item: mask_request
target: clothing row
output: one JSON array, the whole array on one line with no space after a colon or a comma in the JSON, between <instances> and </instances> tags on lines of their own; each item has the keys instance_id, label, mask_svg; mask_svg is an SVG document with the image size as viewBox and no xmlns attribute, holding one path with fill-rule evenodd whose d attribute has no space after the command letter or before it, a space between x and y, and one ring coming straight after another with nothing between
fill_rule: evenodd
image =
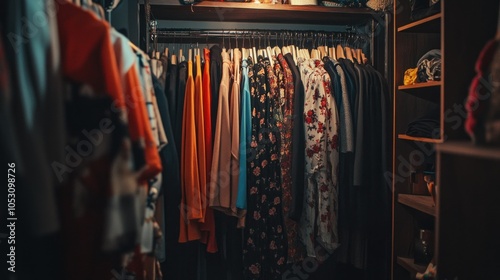
<instances>
[{"instance_id":1,"label":"clothing row","mask_svg":"<svg viewBox=\"0 0 500 280\"><path fill-rule=\"evenodd\" d=\"M177 64L175 56L161 59L166 91L171 110L172 127L176 127L180 149L181 183L180 243L200 239L203 227L202 218L212 209L216 210L215 224L219 213L234 217L234 226L242 229L244 279L279 279L288 264L302 261L305 256L318 257L318 251L333 252L342 242L338 228L339 212L347 219L343 232L348 235L351 224L366 223L367 212L356 209L365 207L365 192L352 189L367 185L367 189L381 188L382 203L388 204L380 175L386 155L387 116L385 112L389 101L387 86L382 76L373 67L342 58L337 61L326 57L322 60L298 57L295 61L291 53L252 57L252 53L240 49L225 50L216 45L191 59ZM225 257L228 253L224 247L225 238L216 238ZM369 163L377 162L378 167L370 173ZM352 247L361 251L365 249L360 242ZM339 199L339 191L346 200L343 204ZM369 151L377 144L377 152ZM375 118L369 118L364 114L371 114ZM348 249L348 236L344 236Z\"/></svg>"},{"instance_id":2,"label":"clothing row","mask_svg":"<svg viewBox=\"0 0 500 280\"><path fill-rule=\"evenodd\" d=\"M8 1L2 5L0 53L0 82L2 105L2 157L14 162L18 169L18 199L24 207L19 207L22 244L18 257L26 262L19 263L20 279L36 278L41 275L54 279L109 279L121 273L125 267L139 279L158 279L157 259L155 247L161 246L162 227L155 221L161 209L155 209L165 181L171 180L167 158L175 154L174 137L169 125L167 101L151 72L147 55L131 44L127 38L112 28L103 18L102 8L88 1L77 1L80 5L67 1L38 0L34 1ZM42 246L51 249L39 251Z\"/></svg>"}]
</instances>

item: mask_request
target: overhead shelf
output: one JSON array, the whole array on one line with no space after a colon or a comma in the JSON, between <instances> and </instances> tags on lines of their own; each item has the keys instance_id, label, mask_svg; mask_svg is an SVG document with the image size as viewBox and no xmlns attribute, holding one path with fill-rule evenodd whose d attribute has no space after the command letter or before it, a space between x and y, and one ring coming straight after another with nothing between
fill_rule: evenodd
<instances>
[{"instance_id":1,"label":"overhead shelf","mask_svg":"<svg viewBox=\"0 0 500 280\"><path fill-rule=\"evenodd\" d=\"M152 14L156 20L174 20L207 21L242 22L294 23L305 24L303 23L329 25L356 25L373 19L376 13L369 9L365 8L343 8L318 6L286 5L278 5L254 3L243 3L212 1L204 1L191 5L179 5L165 4L164 2L156 0L150 0Z\"/></svg>"},{"instance_id":2,"label":"overhead shelf","mask_svg":"<svg viewBox=\"0 0 500 280\"><path fill-rule=\"evenodd\" d=\"M436 216L436 210L434 204L434 202L431 196L416 195L406 194L399 194L398 197L398 202L402 204L410 207L419 211L423 212L432 216Z\"/></svg>"}]
</instances>

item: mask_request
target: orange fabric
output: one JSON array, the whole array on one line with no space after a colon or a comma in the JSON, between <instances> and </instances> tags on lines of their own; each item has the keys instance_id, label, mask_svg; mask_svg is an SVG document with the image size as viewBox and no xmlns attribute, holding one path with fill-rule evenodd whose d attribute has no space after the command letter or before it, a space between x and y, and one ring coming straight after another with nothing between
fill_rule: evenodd
<instances>
[{"instance_id":1,"label":"orange fabric","mask_svg":"<svg viewBox=\"0 0 500 280\"><path fill-rule=\"evenodd\" d=\"M107 196L110 191L110 172L111 162L105 158L100 158L93 161L86 172L68 181L68 185L60 188L61 220L64 249L64 279L85 280L89 279L100 280L109 280L112 276L112 255L103 255L101 246L102 238L102 228ZM125 101L115 54L111 40L110 28L108 24L100 20L89 12L83 10L69 2L56 1L57 9L57 21L61 54L62 70L65 78L72 82L91 86L94 92L109 95L115 102L116 108L125 110ZM92 207L86 209L80 216L75 216L74 205L76 180L84 187L88 197L88 201L92 201Z\"/></svg>"},{"instance_id":2,"label":"orange fabric","mask_svg":"<svg viewBox=\"0 0 500 280\"><path fill-rule=\"evenodd\" d=\"M210 181L210 175L212 159L212 138L211 115L211 94L210 71L210 49L204 49L204 56L205 62L202 79L203 97L203 104L202 104L204 115L205 141L206 163L207 184L203 185L202 186L205 192L203 207L205 208L206 214L204 223L200 225L200 230L202 230L202 241L207 244L207 252L214 253L218 251L215 233L215 222L213 210L208 206L208 195L207 188Z\"/></svg>"},{"instance_id":3,"label":"orange fabric","mask_svg":"<svg viewBox=\"0 0 500 280\"><path fill-rule=\"evenodd\" d=\"M121 109L125 108L125 102L118 69L115 59L115 55L111 41L110 26L105 22L100 20L91 13L83 10L70 2L56 1L58 10L57 15L63 72L66 78L74 82L86 84L90 85L96 93L108 93L116 101L116 107Z\"/></svg>"},{"instance_id":4,"label":"orange fabric","mask_svg":"<svg viewBox=\"0 0 500 280\"><path fill-rule=\"evenodd\" d=\"M195 56L196 71L195 84L194 105L197 110L194 110L195 116L196 140L198 164L198 172L200 181L199 188L194 190L195 191L194 195L195 203L200 203L194 206L199 208L201 216L199 220L202 224L205 220L205 214L206 214L204 205L201 203L205 201L206 194L207 176L206 172L207 168L206 149L204 110L204 100L202 82L201 59L199 55Z\"/></svg>"},{"instance_id":5,"label":"orange fabric","mask_svg":"<svg viewBox=\"0 0 500 280\"><path fill-rule=\"evenodd\" d=\"M195 112L194 96L195 92L193 74L193 68L192 61L188 61L188 75L186 83L183 118L181 152L181 184L182 194L180 214L180 231L179 242L184 242L201 239L198 222L192 220L199 220L201 217L200 197L195 197L196 190L200 189L199 182L200 184L198 161L197 157L198 155L196 143Z\"/></svg>"}]
</instances>

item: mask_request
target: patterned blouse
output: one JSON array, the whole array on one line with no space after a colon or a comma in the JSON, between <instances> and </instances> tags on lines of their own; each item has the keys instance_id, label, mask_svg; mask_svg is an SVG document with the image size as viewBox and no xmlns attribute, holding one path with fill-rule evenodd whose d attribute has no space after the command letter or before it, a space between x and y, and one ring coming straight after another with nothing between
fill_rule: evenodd
<instances>
[{"instance_id":1,"label":"patterned blouse","mask_svg":"<svg viewBox=\"0 0 500 280\"><path fill-rule=\"evenodd\" d=\"M316 257L315 247L319 244L326 250L335 250L338 246L337 216L338 212L338 191L339 149L339 120L336 103L333 94L330 77L324 68L321 60L309 59L311 60L299 60L299 66L305 90L305 99L304 112L306 140L306 184L304 210L301 217L299 234L302 241L306 246L308 256Z\"/></svg>"}]
</instances>

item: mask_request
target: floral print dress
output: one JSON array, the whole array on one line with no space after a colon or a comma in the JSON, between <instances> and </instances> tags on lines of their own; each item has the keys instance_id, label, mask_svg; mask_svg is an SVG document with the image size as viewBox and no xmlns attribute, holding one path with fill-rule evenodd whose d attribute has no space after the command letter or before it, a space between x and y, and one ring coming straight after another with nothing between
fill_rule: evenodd
<instances>
[{"instance_id":1,"label":"floral print dress","mask_svg":"<svg viewBox=\"0 0 500 280\"><path fill-rule=\"evenodd\" d=\"M281 279L287 262L287 241L283 224L282 207L281 171L279 162L280 142L280 134L274 118L274 112L277 108L277 96L276 78L267 58L258 57L258 62L252 68L252 60L248 59L249 74L252 109L252 131L250 147L248 170L247 212L244 233L243 255L245 279Z\"/></svg>"},{"instance_id":2,"label":"floral print dress","mask_svg":"<svg viewBox=\"0 0 500 280\"><path fill-rule=\"evenodd\" d=\"M290 208L293 200L292 193L292 162L293 145L292 138L294 106L294 96L295 86L292 72L288 64L281 53L277 57L273 57L274 61L274 72L278 79L279 97L279 108L276 112L275 116L281 137L280 154L280 160L282 180L282 194L283 213L287 236L288 246L288 263L295 263L304 260L305 250L305 246L300 241L298 237L298 223L289 218Z\"/></svg>"},{"instance_id":3,"label":"floral print dress","mask_svg":"<svg viewBox=\"0 0 500 280\"><path fill-rule=\"evenodd\" d=\"M305 89L305 96L304 113L306 140L306 187L303 213L301 217L299 234L302 241L306 246L308 255L316 258L317 244L330 252L338 247L337 215L338 209L338 192L339 148L339 119L336 105L333 94L330 77L324 68L321 60L312 59L298 62Z\"/></svg>"}]
</instances>

